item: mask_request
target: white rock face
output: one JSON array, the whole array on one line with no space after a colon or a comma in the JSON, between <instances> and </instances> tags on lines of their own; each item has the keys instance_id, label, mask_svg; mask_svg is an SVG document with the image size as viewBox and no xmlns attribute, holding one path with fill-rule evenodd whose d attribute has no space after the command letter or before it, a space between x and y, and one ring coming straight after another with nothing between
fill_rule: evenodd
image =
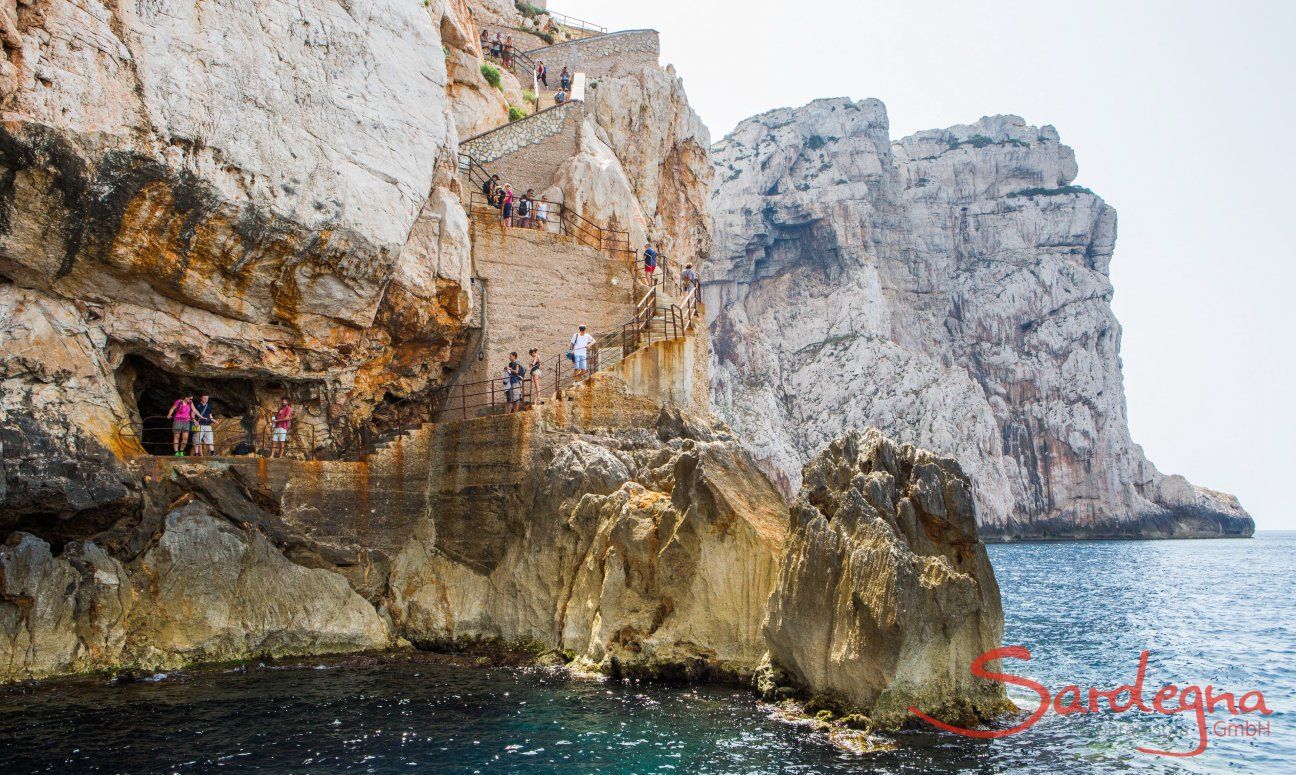
<instances>
[{"instance_id":1,"label":"white rock face","mask_svg":"<svg viewBox=\"0 0 1296 775\"><path fill-rule=\"evenodd\" d=\"M8 451L3 467L9 493L27 491L17 509L63 514L119 500L112 461L80 467L50 466L33 477L14 462L138 453L126 430L158 409L141 403L146 380L239 380L217 389L228 416L254 417L285 385L321 429L341 418L363 420L387 392L403 395L434 387L466 335L471 285L467 220L457 196L454 100L446 63L477 44L469 10L462 2L227 0L0 2L1 171L10 184L0 196L0 317L44 341L52 329L72 336L54 347L25 348L1 339L0 437ZM86 496L40 501L22 481L47 476ZM144 377L126 359L148 365Z\"/></svg>"},{"instance_id":2,"label":"white rock face","mask_svg":"<svg viewBox=\"0 0 1296 775\"><path fill-rule=\"evenodd\" d=\"M798 487L801 464L844 429L875 427L898 439L956 458L974 480L982 528L989 537L1172 536L1250 534L1254 526L1235 498L1159 474L1128 436L1119 353L1120 326L1111 312L1108 268L1116 237L1116 213L1092 192L1071 185L1077 172L1074 156L1052 127L1033 128L1016 116L987 117L975 124L928 131L892 143L882 102L833 99L754 116L714 147L715 248L705 276L712 320L716 406L790 495Z\"/></svg>"}]
</instances>

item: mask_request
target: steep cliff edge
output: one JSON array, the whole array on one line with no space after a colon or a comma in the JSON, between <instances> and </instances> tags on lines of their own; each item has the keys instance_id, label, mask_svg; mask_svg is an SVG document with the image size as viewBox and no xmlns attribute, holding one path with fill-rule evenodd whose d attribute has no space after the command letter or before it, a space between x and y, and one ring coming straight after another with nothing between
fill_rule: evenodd
<instances>
[{"instance_id":1,"label":"steep cliff edge","mask_svg":"<svg viewBox=\"0 0 1296 775\"><path fill-rule=\"evenodd\" d=\"M1128 436L1119 352L1120 328L1112 313L1108 268L1115 242L1116 213L1091 191L1073 185L1077 164L1052 127L1034 128L1015 116L1002 116L891 141L885 107L877 100L832 99L749 118L714 147L714 249L707 273L715 356L713 371L717 408L789 495L797 490L800 465L845 429L869 427L957 459L974 481L983 535L989 539L1251 535L1255 526L1235 498L1159 473Z\"/></svg>"}]
</instances>

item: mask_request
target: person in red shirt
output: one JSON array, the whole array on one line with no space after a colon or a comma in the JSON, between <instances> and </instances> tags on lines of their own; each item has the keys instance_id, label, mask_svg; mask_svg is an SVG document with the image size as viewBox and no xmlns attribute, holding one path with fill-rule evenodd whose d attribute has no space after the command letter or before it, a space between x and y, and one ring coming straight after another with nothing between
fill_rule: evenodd
<instances>
[{"instance_id":1,"label":"person in red shirt","mask_svg":"<svg viewBox=\"0 0 1296 775\"><path fill-rule=\"evenodd\" d=\"M275 415L270 446L272 458L285 456L288 443L288 432L291 427L293 416L293 409L286 397L281 399L280 406Z\"/></svg>"}]
</instances>

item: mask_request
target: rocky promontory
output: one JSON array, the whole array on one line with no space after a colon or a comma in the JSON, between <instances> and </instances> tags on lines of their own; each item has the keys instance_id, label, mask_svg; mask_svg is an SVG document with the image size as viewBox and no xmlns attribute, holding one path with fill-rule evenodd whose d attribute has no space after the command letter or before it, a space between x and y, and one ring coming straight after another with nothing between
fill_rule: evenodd
<instances>
[{"instance_id":1,"label":"rocky promontory","mask_svg":"<svg viewBox=\"0 0 1296 775\"><path fill-rule=\"evenodd\" d=\"M866 717L873 728L894 728L912 721L911 705L947 721L974 726L1012 710L1001 684L973 678L968 668L974 658L1001 645L1003 619L999 591L985 548L978 535L971 483L955 462L909 445L897 445L873 428L866 432L853 431L834 441L804 467L802 487L791 509L791 530L763 628L770 656L758 679L765 697L776 698L787 689L810 696L812 704Z\"/></svg>"},{"instance_id":2,"label":"rocky promontory","mask_svg":"<svg viewBox=\"0 0 1296 775\"><path fill-rule=\"evenodd\" d=\"M1248 536L1255 526L1235 498L1159 472L1129 436L1119 353L1121 327L1112 313L1109 268L1116 242L1116 212L1093 192L1074 183L1078 172L1074 153L1051 126L1036 127L1015 116L1002 116L891 140L886 109L879 100L824 99L796 109L779 109L746 120L714 147L714 247L706 274L715 356L713 371L717 407L789 497L797 491L801 466L829 441L850 429L877 427L896 438L957 459L973 481L983 537L1000 540L1033 539Z\"/></svg>"}]
</instances>

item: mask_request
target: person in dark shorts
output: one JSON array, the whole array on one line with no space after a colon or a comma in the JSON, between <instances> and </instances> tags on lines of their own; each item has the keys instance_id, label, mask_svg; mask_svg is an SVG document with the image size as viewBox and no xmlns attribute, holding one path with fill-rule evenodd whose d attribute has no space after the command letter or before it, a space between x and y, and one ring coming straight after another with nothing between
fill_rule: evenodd
<instances>
[{"instance_id":1,"label":"person in dark shorts","mask_svg":"<svg viewBox=\"0 0 1296 775\"><path fill-rule=\"evenodd\" d=\"M503 198L501 202L501 214L503 226L506 228L512 226L512 221L514 209L514 195L510 184L505 184Z\"/></svg>"}]
</instances>

